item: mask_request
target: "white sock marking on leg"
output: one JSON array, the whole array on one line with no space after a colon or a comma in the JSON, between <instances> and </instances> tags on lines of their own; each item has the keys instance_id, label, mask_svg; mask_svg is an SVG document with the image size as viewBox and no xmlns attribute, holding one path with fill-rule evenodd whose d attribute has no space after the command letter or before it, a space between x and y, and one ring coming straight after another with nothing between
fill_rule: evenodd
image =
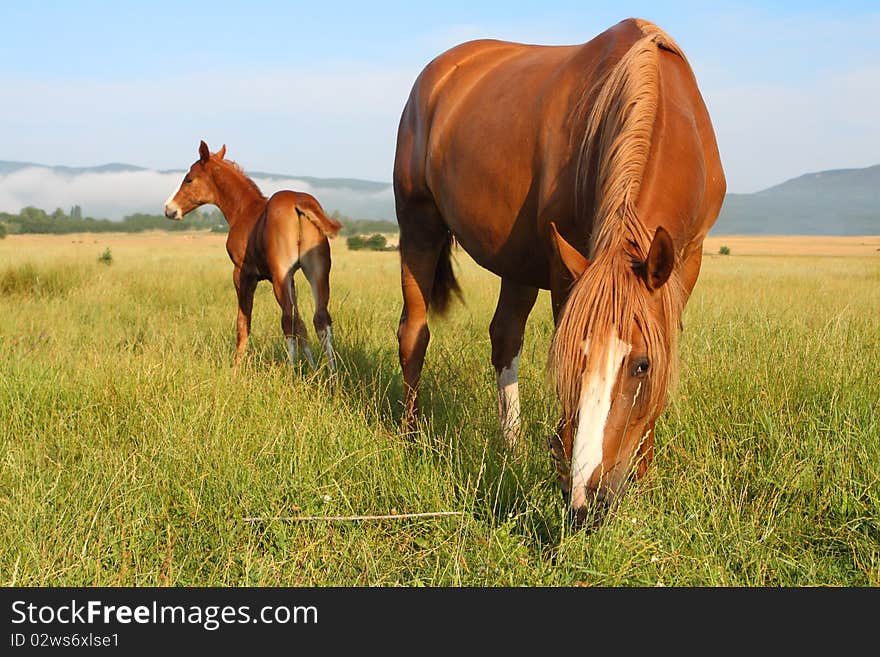
<instances>
[{"instance_id":1,"label":"white sock marking on leg","mask_svg":"<svg viewBox=\"0 0 880 657\"><path fill-rule=\"evenodd\" d=\"M303 344L303 351L306 357L306 358L312 369L316 369L316 364L308 344Z\"/></svg>"},{"instance_id":2,"label":"white sock marking on leg","mask_svg":"<svg viewBox=\"0 0 880 657\"><path fill-rule=\"evenodd\" d=\"M336 372L335 356L332 344L333 334L332 325L328 325L325 330L318 333L321 344L328 358L328 363L331 374Z\"/></svg>"},{"instance_id":3,"label":"white sock marking on leg","mask_svg":"<svg viewBox=\"0 0 880 657\"><path fill-rule=\"evenodd\" d=\"M497 379L499 414L502 432L507 443L512 446L518 442L520 426L520 405L518 385L518 366L521 354L521 347L508 367L503 368L497 375Z\"/></svg>"}]
</instances>

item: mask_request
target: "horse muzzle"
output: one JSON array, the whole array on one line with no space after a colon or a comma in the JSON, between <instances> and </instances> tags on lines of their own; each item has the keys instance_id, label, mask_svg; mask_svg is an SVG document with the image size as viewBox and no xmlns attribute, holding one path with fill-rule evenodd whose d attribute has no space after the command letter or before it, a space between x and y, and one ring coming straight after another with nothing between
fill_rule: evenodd
<instances>
[{"instance_id":1,"label":"horse muzzle","mask_svg":"<svg viewBox=\"0 0 880 657\"><path fill-rule=\"evenodd\" d=\"M178 208L172 208L166 205L164 209L164 213L167 218L173 220L180 220L181 217Z\"/></svg>"},{"instance_id":2,"label":"horse muzzle","mask_svg":"<svg viewBox=\"0 0 880 657\"><path fill-rule=\"evenodd\" d=\"M576 506L570 504L570 498L565 500L569 510L570 520L574 530L586 529L588 531L598 528L607 516L611 506L611 497L606 489L590 490L584 502Z\"/></svg>"}]
</instances>

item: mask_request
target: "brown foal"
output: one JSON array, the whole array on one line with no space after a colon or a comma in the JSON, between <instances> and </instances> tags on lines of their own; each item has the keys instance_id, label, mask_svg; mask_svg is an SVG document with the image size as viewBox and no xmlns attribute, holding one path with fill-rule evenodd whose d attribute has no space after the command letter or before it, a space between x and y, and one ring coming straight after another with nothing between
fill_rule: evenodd
<instances>
[{"instance_id":1,"label":"brown foal","mask_svg":"<svg viewBox=\"0 0 880 657\"><path fill-rule=\"evenodd\" d=\"M204 204L213 204L219 207L229 224L227 251L234 265L233 278L238 300L236 367L245 353L250 328L254 291L259 280L271 280L276 299L282 310L281 327L287 341L290 363L296 362L300 348L313 368L316 364L309 348L306 327L298 312L293 275L300 267L310 284L315 303L314 326L332 373L336 368L332 339L332 322L327 307L330 293L329 278L331 259L328 237L336 234L342 226L327 216L318 201L310 194L286 190L279 191L267 199L255 184L236 163L225 159L226 146L212 154L205 142L201 140L198 160L191 166L178 190L165 202L165 216L178 221L187 213Z\"/></svg>"}]
</instances>

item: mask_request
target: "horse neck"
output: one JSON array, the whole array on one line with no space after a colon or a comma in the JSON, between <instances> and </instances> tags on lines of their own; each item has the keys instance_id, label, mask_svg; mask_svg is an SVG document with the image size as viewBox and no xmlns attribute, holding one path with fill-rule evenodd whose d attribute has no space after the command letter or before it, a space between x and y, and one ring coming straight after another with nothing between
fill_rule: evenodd
<instances>
[{"instance_id":1,"label":"horse neck","mask_svg":"<svg viewBox=\"0 0 880 657\"><path fill-rule=\"evenodd\" d=\"M243 223L253 223L259 216L267 202L266 198L237 171L230 170L224 167L215 176L215 185L218 195L216 203L231 227Z\"/></svg>"}]
</instances>

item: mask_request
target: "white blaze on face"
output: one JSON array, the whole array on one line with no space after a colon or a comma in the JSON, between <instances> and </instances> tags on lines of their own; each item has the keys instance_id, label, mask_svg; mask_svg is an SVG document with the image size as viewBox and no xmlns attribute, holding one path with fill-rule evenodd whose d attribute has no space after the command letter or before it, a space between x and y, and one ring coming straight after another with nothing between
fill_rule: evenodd
<instances>
[{"instance_id":1,"label":"white blaze on face","mask_svg":"<svg viewBox=\"0 0 880 657\"><path fill-rule=\"evenodd\" d=\"M606 351L598 361L599 366L596 371L587 373L581 396L578 418L578 423L573 442L571 466L571 508L580 508L586 503L586 487L596 468L601 465L603 458L603 442L605 426L607 422L618 374L624 358L630 353L631 346L614 335L605 344ZM589 340L584 346L585 352L589 347Z\"/></svg>"},{"instance_id":2,"label":"white blaze on face","mask_svg":"<svg viewBox=\"0 0 880 657\"><path fill-rule=\"evenodd\" d=\"M173 200L181 188L179 186L178 189L173 192L168 198L165 203L165 210L172 210L177 211L178 215L182 214L178 206Z\"/></svg>"},{"instance_id":3,"label":"white blaze on face","mask_svg":"<svg viewBox=\"0 0 880 657\"><path fill-rule=\"evenodd\" d=\"M518 440L520 424L520 404L518 388L518 366L521 354L521 347L517 354L512 360L509 366L502 369L497 375L498 399L500 423L504 437L509 445L515 444Z\"/></svg>"}]
</instances>

